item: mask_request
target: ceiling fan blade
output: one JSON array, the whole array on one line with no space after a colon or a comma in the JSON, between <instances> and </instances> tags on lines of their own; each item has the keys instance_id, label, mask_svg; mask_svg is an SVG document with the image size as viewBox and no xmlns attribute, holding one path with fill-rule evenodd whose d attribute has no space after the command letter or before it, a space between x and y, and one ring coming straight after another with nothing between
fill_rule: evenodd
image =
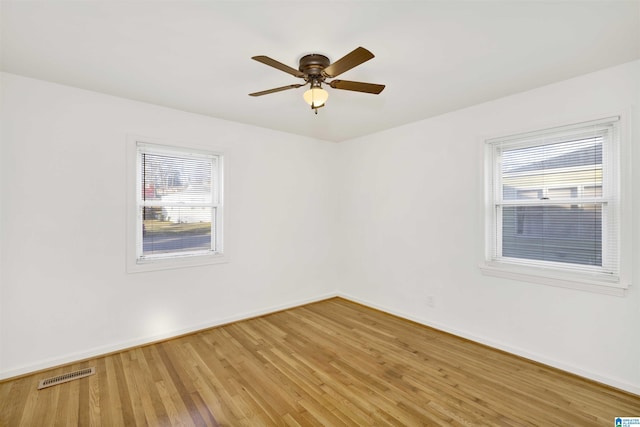
<instances>
[{"instance_id":1,"label":"ceiling fan blade","mask_svg":"<svg viewBox=\"0 0 640 427\"><path fill-rule=\"evenodd\" d=\"M252 59L275 68L295 76L303 78L304 74L300 71L286 65L269 57L263 55L251 57Z\"/></svg>"},{"instance_id":2,"label":"ceiling fan blade","mask_svg":"<svg viewBox=\"0 0 640 427\"><path fill-rule=\"evenodd\" d=\"M323 74L327 77L333 78L373 58L375 56L369 51L363 47L359 47L354 50L335 62L331 64L323 70Z\"/></svg>"},{"instance_id":3,"label":"ceiling fan blade","mask_svg":"<svg viewBox=\"0 0 640 427\"><path fill-rule=\"evenodd\" d=\"M332 80L329 84L332 88L346 90L375 94L379 94L385 87L385 85L376 84L359 82L352 81L338 80Z\"/></svg>"},{"instance_id":4,"label":"ceiling fan blade","mask_svg":"<svg viewBox=\"0 0 640 427\"><path fill-rule=\"evenodd\" d=\"M248 94L251 96L260 96L285 90L297 88L304 86L306 83L304 84L294 84L280 87L267 90L253 93Z\"/></svg>"}]
</instances>

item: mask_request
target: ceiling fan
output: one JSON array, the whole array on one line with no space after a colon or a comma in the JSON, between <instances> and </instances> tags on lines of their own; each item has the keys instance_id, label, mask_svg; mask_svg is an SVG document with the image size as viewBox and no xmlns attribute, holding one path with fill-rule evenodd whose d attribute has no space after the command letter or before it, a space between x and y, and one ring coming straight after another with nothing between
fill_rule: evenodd
<instances>
[{"instance_id":1,"label":"ceiling fan","mask_svg":"<svg viewBox=\"0 0 640 427\"><path fill-rule=\"evenodd\" d=\"M324 106L329 93L322 88L323 82L335 89L347 90L375 94L379 94L384 89L385 85L343 80L336 80L326 81L327 78L333 78L373 58L373 54L363 47L359 47L354 50L332 64L326 56L319 54L311 54L303 56L299 62L299 69L295 69L266 56L254 56L252 59L280 70L299 78L304 79L305 83L289 85L249 94L251 96L259 96L310 85L309 89L303 95L305 100L317 114L317 109Z\"/></svg>"}]
</instances>

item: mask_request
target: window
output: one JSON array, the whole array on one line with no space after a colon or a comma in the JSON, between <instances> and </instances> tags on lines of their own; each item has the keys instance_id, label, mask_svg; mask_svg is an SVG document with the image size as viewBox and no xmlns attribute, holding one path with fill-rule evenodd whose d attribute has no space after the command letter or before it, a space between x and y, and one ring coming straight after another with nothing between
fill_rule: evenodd
<instances>
[{"instance_id":1,"label":"window","mask_svg":"<svg viewBox=\"0 0 640 427\"><path fill-rule=\"evenodd\" d=\"M486 262L493 267L524 268L533 271L586 277L600 281L617 283L620 270L620 235L619 144L618 117L494 139L486 141L486 164L488 170L486 184L487 215Z\"/></svg>"},{"instance_id":2,"label":"window","mask_svg":"<svg viewBox=\"0 0 640 427\"><path fill-rule=\"evenodd\" d=\"M220 154L203 151L172 147L136 141L136 223L135 227L136 239L135 243L136 263L141 264L171 260L192 260L197 257L214 257L222 255L222 158Z\"/></svg>"}]
</instances>

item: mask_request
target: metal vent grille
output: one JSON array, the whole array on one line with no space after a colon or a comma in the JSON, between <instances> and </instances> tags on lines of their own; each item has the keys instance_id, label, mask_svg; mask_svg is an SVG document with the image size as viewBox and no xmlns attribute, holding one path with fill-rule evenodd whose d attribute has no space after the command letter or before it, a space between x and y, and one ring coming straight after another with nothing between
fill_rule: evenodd
<instances>
[{"instance_id":1,"label":"metal vent grille","mask_svg":"<svg viewBox=\"0 0 640 427\"><path fill-rule=\"evenodd\" d=\"M38 386L38 390L63 383L95 374L95 367L91 367L80 370L68 373L54 377L41 380Z\"/></svg>"}]
</instances>

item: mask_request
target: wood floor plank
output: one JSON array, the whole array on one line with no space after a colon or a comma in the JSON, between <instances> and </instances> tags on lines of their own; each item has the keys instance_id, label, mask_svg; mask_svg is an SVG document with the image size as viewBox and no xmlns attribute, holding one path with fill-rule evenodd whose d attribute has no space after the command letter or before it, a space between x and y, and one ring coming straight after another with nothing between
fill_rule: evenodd
<instances>
[{"instance_id":1,"label":"wood floor plank","mask_svg":"<svg viewBox=\"0 0 640 427\"><path fill-rule=\"evenodd\" d=\"M136 350L129 351L129 360L122 363L127 373L127 382L131 388L132 406L134 408L135 420L135 424L140 426L145 425L154 426L160 424L155 412L152 399L155 398L155 395L147 391L152 385L147 376L145 368L140 362L140 360L137 356Z\"/></svg>"},{"instance_id":2,"label":"wood floor plank","mask_svg":"<svg viewBox=\"0 0 640 427\"><path fill-rule=\"evenodd\" d=\"M615 416L640 416L640 397L338 298L328 300L214 328L156 344L132 349L0 383L0 426L67 425L96 426L364 426L404 426L408 425L463 426L611 425ZM97 367L94 375L42 390L36 390L38 380L89 366Z\"/></svg>"},{"instance_id":3,"label":"wood floor plank","mask_svg":"<svg viewBox=\"0 0 640 427\"><path fill-rule=\"evenodd\" d=\"M196 404L195 393L196 388L190 378L186 381L182 380L185 374L180 369L180 374L170 366L160 364L159 369L162 379L155 382L155 389L158 393L164 410L168 417L170 425L174 425L179 422L183 414L187 413L191 415L191 420L184 420L185 425L201 425L204 421L202 408ZM167 354L166 357L175 360L175 356ZM159 354L160 359L165 356ZM183 359L179 355L178 360Z\"/></svg>"},{"instance_id":4,"label":"wood floor plank","mask_svg":"<svg viewBox=\"0 0 640 427\"><path fill-rule=\"evenodd\" d=\"M34 422L34 415L36 412L37 404L40 393L35 393L31 390L36 387L35 383L35 379L32 378L30 381L26 381L24 387L31 389L26 394L26 398L24 404L25 405L21 405L23 409L19 414L18 423L20 425L32 425Z\"/></svg>"},{"instance_id":5,"label":"wood floor plank","mask_svg":"<svg viewBox=\"0 0 640 427\"><path fill-rule=\"evenodd\" d=\"M120 390L118 386L118 381L115 361L116 357L106 357L100 365L98 372L102 374L106 381L106 387L100 387L100 408L103 415L102 424L107 425L124 425L124 420L123 415L125 415L122 409L122 401L120 397Z\"/></svg>"},{"instance_id":6,"label":"wood floor plank","mask_svg":"<svg viewBox=\"0 0 640 427\"><path fill-rule=\"evenodd\" d=\"M165 407L162 402L162 399L158 391L157 384L161 379L154 375L155 370L151 369L146 356L144 350L150 350L150 347L145 347L132 350L138 369L133 372L133 376L136 382L139 392L140 399L147 423L151 426L162 425L169 425L169 419Z\"/></svg>"},{"instance_id":7,"label":"wood floor plank","mask_svg":"<svg viewBox=\"0 0 640 427\"><path fill-rule=\"evenodd\" d=\"M74 381L69 384L69 387L60 388L58 399L60 403L57 406L57 410L55 414L52 418L54 426L58 426L62 427L78 425L78 409L79 399L73 398L74 396L78 396L80 382ZM76 366L71 366L71 370L75 371L79 368Z\"/></svg>"},{"instance_id":8,"label":"wood floor plank","mask_svg":"<svg viewBox=\"0 0 640 427\"><path fill-rule=\"evenodd\" d=\"M22 382L12 381L8 382L0 383L0 425L3 426L9 425L10 420L15 420L19 419L18 414L22 413L26 403L28 391L27 384Z\"/></svg>"}]
</instances>

